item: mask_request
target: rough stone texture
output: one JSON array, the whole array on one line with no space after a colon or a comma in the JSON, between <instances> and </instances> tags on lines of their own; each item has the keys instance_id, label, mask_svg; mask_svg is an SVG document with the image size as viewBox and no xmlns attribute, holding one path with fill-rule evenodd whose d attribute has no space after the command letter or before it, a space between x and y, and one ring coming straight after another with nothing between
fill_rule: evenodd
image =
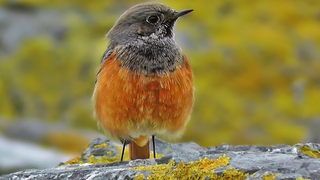
<instances>
[{"instance_id":1,"label":"rough stone texture","mask_svg":"<svg viewBox=\"0 0 320 180\"><path fill-rule=\"evenodd\" d=\"M277 174L276 179L295 179L299 178L320 179L320 161L319 156L320 144L311 143L301 144L297 144L293 146L285 145L279 145L267 147L263 146L235 146L224 144L214 147L204 148L194 143L188 143L170 144L158 139L156 140L158 152L165 156L160 159L155 159L141 160L118 162L97 165L86 163L91 155L96 156L102 156L106 153L113 157L119 152L116 144L108 140L95 139L88 148L82 155L80 159L86 164L67 165L63 165L59 167L40 170L26 170L6 175L0 177L0 180L9 179L15 180L20 179L89 179L94 180L99 179L132 179L136 178L138 174L143 174L146 179L153 172L145 171L141 171L133 170L132 167L167 164L172 160L177 164L184 161L186 164L206 157L210 159L216 159L224 154L230 158L229 165L216 168L215 171L216 174L223 174L225 170L233 167L238 170L249 174L248 179L262 179L263 175L270 174ZM303 147L311 152L301 151ZM105 142L108 146L102 146Z\"/></svg>"}]
</instances>

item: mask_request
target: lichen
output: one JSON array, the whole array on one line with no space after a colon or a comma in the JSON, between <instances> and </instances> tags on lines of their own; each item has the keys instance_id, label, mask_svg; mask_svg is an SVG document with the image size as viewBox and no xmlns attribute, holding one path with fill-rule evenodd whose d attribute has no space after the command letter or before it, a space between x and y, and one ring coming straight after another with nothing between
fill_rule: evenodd
<instances>
[{"instance_id":1,"label":"lichen","mask_svg":"<svg viewBox=\"0 0 320 180\"><path fill-rule=\"evenodd\" d=\"M223 179L228 179L241 180L245 179L250 175L247 173L242 172L244 171L238 171L238 170L234 168L230 168L225 170L224 170L222 175L216 177L216 179L222 180Z\"/></svg>"},{"instance_id":2,"label":"lichen","mask_svg":"<svg viewBox=\"0 0 320 180\"><path fill-rule=\"evenodd\" d=\"M277 178L278 174L270 173L265 173L267 174L263 174L261 177L265 180L273 180Z\"/></svg>"},{"instance_id":3,"label":"lichen","mask_svg":"<svg viewBox=\"0 0 320 180\"><path fill-rule=\"evenodd\" d=\"M101 148L99 147L107 148L108 147L107 143L101 143L103 144L99 144L92 147L95 148Z\"/></svg>"},{"instance_id":4,"label":"lichen","mask_svg":"<svg viewBox=\"0 0 320 180\"><path fill-rule=\"evenodd\" d=\"M221 155L218 159L213 160L208 158L201 159L197 161L191 162L187 164L184 162L177 164L173 161L171 161L167 164L154 165L150 166L142 167L136 167L132 169L139 171L148 171L153 173L147 177L152 180L155 179L204 179L208 178L213 179L233 179L237 180L240 179L244 179L248 177L248 174L244 174L244 173L232 168L225 170L223 174L219 175L215 174L215 169L219 167L223 167L228 165L230 158L225 155Z\"/></svg>"},{"instance_id":5,"label":"lichen","mask_svg":"<svg viewBox=\"0 0 320 180\"><path fill-rule=\"evenodd\" d=\"M156 153L156 157L157 159L160 158L164 157L164 155ZM150 159L153 159L153 156L154 152L152 150L150 154Z\"/></svg>"},{"instance_id":6,"label":"lichen","mask_svg":"<svg viewBox=\"0 0 320 180\"><path fill-rule=\"evenodd\" d=\"M105 164L109 163L118 162L120 159L120 155L117 154L116 156L112 156L112 157L106 155L100 156L96 156L92 155L88 158L88 162L86 163L91 163L95 165L100 164ZM129 158L125 156L124 155L124 160L128 160Z\"/></svg>"},{"instance_id":7,"label":"lichen","mask_svg":"<svg viewBox=\"0 0 320 180\"><path fill-rule=\"evenodd\" d=\"M58 166L67 165L73 165L78 164L91 163L95 165L99 164L103 164L116 162L120 161L122 149L122 146L114 146L110 145L110 147L107 142L104 142L104 143L93 145L92 149L93 148L94 149L102 148L108 150L106 154L102 156L99 156L83 154L80 156L72 159L64 163L62 163ZM129 161L130 160L129 155L128 148L126 148L124 154L123 160L125 161ZM156 153L156 158L162 158L164 155ZM151 151L150 155L150 159L153 159L153 151ZM88 145L86 149L89 151L91 151L87 149L90 148L90 145ZM118 151L114 150L117 149Z\"/></svg>"},{"instance_id":8,"label":"lichen","mask_svg":"<svg viewBox=\"0 0 320 180\"><path fill-rule=\"evenodd\" d=\"M301 145L303 146L300 146L299 150L303 153L311 157L316 158L320 158L320 152L316 150L314 150L309 146L305 145Z\"/></svg>"},{"instance_id":9,"label":"lichen","mask_svg":"<svg viewBox=\"0 0 320 180\"><path fill-rule=\"evenodd\" d=\"M144 180L145 178L144 174L137 174L135 178L133 179L136 180Z\"/></svg>"},{"instance_id":10,"label":"lichen","mask_svg":"<svg viewBox=\"0 0 320 180\"><path fill-rule=\"evenodd\" d=\"M300 177L299 177L295 180L310 180L312 179L307 179Z\"/></svg>"},{"instance_id":11,"label":"lichen","mask_svg":"<svg viewBox=\"0 0 320 180\"><path fill-rule=\"evenodd\" d=\"M81 161L81 156L77 157L76 157L64 163L59 164L59 166L66 165L70 165L81 164L85 164L83 163L85 162Z\"/></svg>"},{"instance_id":12,"label":"lichen","mask_svg":"<svg viewBox=\"0 0 320 180\"><path fill-rule=\"evenodd\" d=\"M115 156L113 157L117 158L117 160L113 162L115 162L120 161L122 149L122 147L118 146L116 146L117 150L121 153L119 153ZM123 160L125 161L129 161L130 160L129 155L128 149L126 147L124 154Z\"/></svg>"}]
</instances>

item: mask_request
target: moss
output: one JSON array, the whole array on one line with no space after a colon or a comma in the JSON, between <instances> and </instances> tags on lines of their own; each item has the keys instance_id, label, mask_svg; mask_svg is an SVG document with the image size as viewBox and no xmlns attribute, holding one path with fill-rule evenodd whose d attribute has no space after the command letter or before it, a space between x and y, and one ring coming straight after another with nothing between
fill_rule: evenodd
<instances>
[{"instance_id":1,"label":"moss","mask_svg":"<svg viewBox=\"0 0 320 180\"><path fill-rule=\"evenodd\" d=\"M207 178L214 179L244 179L248 177L248 174L244 174L244 173L232 168L225 170L223 174L221 175L214 174L216 168L221 167L228 166L230 158L224 155L214 160L206 158L186 164L182 162L176 165L174 161L171 161L167 164L154 165L150 166L142 167L136 167L132 169L139 171L148 171L152 173L148 178L149 179L203 179Z\"/></svg>"},{"instance_id":2,"label":"moss","mask_svg":"<svg viewBox=\"0 0 320 180\"><path fill-rule=\"evenodd\" d=\"M299 147L299 150L303 153L311 157L316 158L320 158L320 152L316 150L311 149L311 147L306 145L301 145L303 146Z\"/></svg>"},{"instance_id":3,"label":"moss","mask_svg":"<svg viewBox=\"0 0 320 180\"><path fill-rule=\"evenodd\" d=\"M273 180L277 178L278 174L268 173L264 174L261 176L264 180Z\"/></svg>"}]
</instances>

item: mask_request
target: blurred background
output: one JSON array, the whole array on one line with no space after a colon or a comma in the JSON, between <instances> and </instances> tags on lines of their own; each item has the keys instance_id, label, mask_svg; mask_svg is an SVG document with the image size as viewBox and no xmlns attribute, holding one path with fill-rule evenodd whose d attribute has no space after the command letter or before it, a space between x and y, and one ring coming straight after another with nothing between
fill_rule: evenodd
<instances>
[{"instance_id":1,"label":"blurred background","mask_svg":"<svg viewBox=\"0 0 320 180\"><path fill-rule=\"evenodd\" d=\"M194 110L184 135L178 142L193 141L205 147L226 143L235 145L244 144L256 145L293 144L300 142L320 142L320 134L320 0L285 0L279 1L259 0L218 0L180 1L158 0L158 2L168 5L177 10L192 8L196 11L178 20L176 27L176 40L189 59L194 72L196 92ZM37 168L54 167L58 164L80 154L89 142L98 137L103 137L103 133L97 129L90 100L93 91L96 73L103 53L107 46L108 41L103 38L120 15L131 6L145 1L137 0L98 0L94 1L76 0L67 1L63 0L48 1L36 0L0 0L0 175L24 168Z\"/></svg>"}]
</instances>

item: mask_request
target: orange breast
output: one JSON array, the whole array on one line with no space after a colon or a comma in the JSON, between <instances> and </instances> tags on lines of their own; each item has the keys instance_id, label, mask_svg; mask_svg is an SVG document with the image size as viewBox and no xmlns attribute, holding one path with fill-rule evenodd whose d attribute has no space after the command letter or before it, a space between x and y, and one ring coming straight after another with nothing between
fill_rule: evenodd
<instances>
[{"instance_id":1,"label":"orange breast","mask_svg":"<svg viewBox=\"0 0 320 180\"><path fill-rule=\"evenodd\" d=\"M147 77L142 74L135 73L125 68L121 68L121 63L115 59L114 53L101 65L100 73L98 75L95 90L93 97L95 110L96 115L101 126L112 135L119 138L138 137L141 135L166 134L171 137L181 134L189 118L193 104L193 79L191 69L185 56L184 59L184 64L173 72L160 76L155 75Z\"/></svg>"}]
</instances>

